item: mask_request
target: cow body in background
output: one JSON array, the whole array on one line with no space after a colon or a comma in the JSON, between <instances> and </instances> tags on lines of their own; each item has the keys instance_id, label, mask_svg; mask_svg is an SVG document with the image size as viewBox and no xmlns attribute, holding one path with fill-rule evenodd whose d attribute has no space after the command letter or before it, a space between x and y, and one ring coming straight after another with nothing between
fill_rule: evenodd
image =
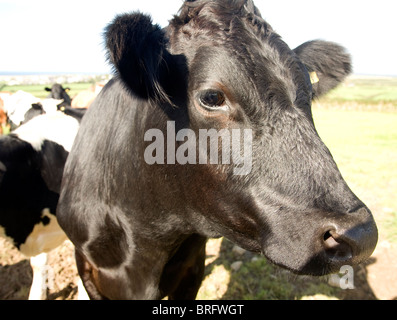
<instances>
[{"instance_id":1,"label":"cow body in background","mask_svg":"<svg viewBox=\"0 0 397 320\"><path fill-rule=\"evenodd\" d=\"M165 30L154 24L148 16L138 13L119 15L106 29L107 55L117 71L116 77L107 84L87 111L66 164L57 214L59 223L75 246L78 271L90 296L94 299L188 299L195 298L204 274L205 244L208 237L224 236L247 250L263 254L273 263L299 274L322 275L338 271L342 265L360 263L370 256L377 242L377 228L370 211L351 191L342 177L330 153L316 132L311 112L311 100L339 84L351 70L350 58L343 48L333 43L319 41L309 42L292 51L263 19L251 0L185 1L179 13ZM245 149L251 157L251 169L244 173L234 170ZM210 151L221 136L215 134L215 141L198 141L202 132L221 133L230 138ZM208 161L208 159L221 159L232 145L233 151L228 161ZM317 73L319 82L312 86L309 73Z\"/></svg>"},{"instance_id":2,"label":"cow body in background","mask_svg":"<svg viewBox=\"0 0 397 320\"><path fill-rule=\"evenodd\" d=\"M94 86L93 86L86 90L80 92L72 99L72 103L71 104L72 108L89 108L89 107L93 102L102 89L104 85L98 83Z\"/></svg>"},{"instance_id":3,"label":"cow body in background","mask_svg":"<svg viewBox=\"0 0 397 320\"><path fill-rule=\"evenodd\" d=\"M48 113L48 114L56 112L58 108L57 106L63 101L51 98L43 99L38 98L31 94L20 90L15 93L4 99L4 109L7 115L11 130L15 130L16 128L32 119L37 116L43 114Z\"/></svg>"},{"instance_id":4,"label":"cow body in background","mask_svg":"<svg viewBox=\"0 0 397 320\"><path fill-rule=\"evenodd\" d=\"M25 121L25 116L27 112L31 109L33 104L37 104L42 100L36 97L29 93L20 90L15 93L4 99L4 109L7 114L11 127L11 129L14 129L20 125ZM45 113L40 111L38 114Z\"/></svg>"},{"instance_id":5,"label":"cow body in background","mask_svg":"<svg viewBox=\"0 0 397 320\"><path fill-rule=\"evenodd\" d=\"M22 253L31 259L34 274L32 287L29 299L40 299L45 297L42 274L46 261L46 253L60 245L67 237L59 226L56 217L56 210L64 166L79 126L79 120L59 112L47 114L36 117L6 136L0 138L0 235L11 241L18 249ZM35 264L40 263L39 269Z\"/></svg>"}]
</instances>

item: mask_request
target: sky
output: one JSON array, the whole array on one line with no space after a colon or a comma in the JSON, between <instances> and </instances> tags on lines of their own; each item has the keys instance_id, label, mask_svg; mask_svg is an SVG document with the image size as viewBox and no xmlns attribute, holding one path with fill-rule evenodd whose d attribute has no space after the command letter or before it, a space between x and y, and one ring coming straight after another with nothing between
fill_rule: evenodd
<instances>
[{"instance_id":1,"label":"sky","mask_svg":"<svg viewBox=\"0 0 397 320\"><path fill-rule=\"evenodd\" d=\"M112 0L104 1L82 0L0 0L0 73L24 72L57 73L109 73L111 69L106 61L102 35L105 27L118 14L137 10L151 15L154 22L164 27L181 6L183 0ZM254 0L263 17L292 49L308 40L321 39L336 42L346 47L353 59L353 73L363 75L388 75L397 76L397 0Z\"/></svg>"}]
</instances>

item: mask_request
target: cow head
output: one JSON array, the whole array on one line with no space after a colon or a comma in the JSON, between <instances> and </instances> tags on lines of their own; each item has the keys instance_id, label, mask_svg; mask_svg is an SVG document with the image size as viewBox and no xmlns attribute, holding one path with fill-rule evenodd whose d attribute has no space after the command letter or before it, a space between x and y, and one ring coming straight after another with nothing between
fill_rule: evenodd
<instances>
[{"instance_id":1,"label":"cow head","mask_svg":"<svg viewBox=\"0 0 397 320\"><path fill-rule=\"evenodd\" d=\"M370 256L377 242L377 229L370 211L351 191L342 177L330 153L316 132L311 113L312 99L327 92L341 82L351 71L350 56L337 44L321 41L308 42L292 50L262 17L251 0L220 1L198 0L185 2L179 13L164 31L153 24L150 18L140 13L127 14L116 17L106 30L106 41L110 60L126 88L134 95L160 106L170 120L174 120L178 129L188 128L198 135L201 129L251 130L252 167L246 175L236 175L231 164L155 165L149 168L160 177L173 177L173 204L183 203L188 219L197 231L208 236L225 236L247 249L262 253L273 262L297 273L320 275L335 271L343 265L359 263ZM157 180L158 184L163 186L169 182Z\"/></svg>"},{"instance_id":2,"label":"cow head","mask_svg":"<svg viewBox=\"0 0 397 320\"><path fill-rule=\"evenodd\" d=\"M51 88L47 87L44 89L49 92L51 92L50 93L47 98L57 99L60 100L64 100L58 106L58 108L71 105L71 99L68 93L70 90L70 88L63 88L63 86L59 84L54 84Z\"/></svg>"}]
</instances>

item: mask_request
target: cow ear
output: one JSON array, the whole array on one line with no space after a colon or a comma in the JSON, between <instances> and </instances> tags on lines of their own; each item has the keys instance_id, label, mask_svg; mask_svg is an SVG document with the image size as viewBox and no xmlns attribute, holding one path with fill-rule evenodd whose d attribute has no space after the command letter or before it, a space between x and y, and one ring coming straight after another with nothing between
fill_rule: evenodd
<instances>
[{"instance_id":1,"label":"cow ear","mask_svg":"<svg viewBox=\"0 0 397 320\"><path fill-rule=\"evenodd\" d=\"M307 42L294 49L294 51L309 71L314 93L313 98L318 98L334 88L344 80L352 71L352 64L350 55L346 52L345 48L337 44L330 42L316 40Z\"/></svg>"},{"instance_id":2,"label":"cow ear","mask_svg":"<svg viewBox=\"0 0 397 320\"><path fill-rule=\"evenodd\" d=\"M132 92L142 98L167 98L163 88L164 73L166 73L168 61L171 55L166 50L166 42L165 34L158 25L153 25L150 17L140 13L118 15L109 26L105 29L105 39L108 52L108 59L113 65L116 72L123 81Z\"/></svg>"},{"instance_id":3,"label":"cow ear","mask_svg":"<svg viewBox=\"0 0 397 320\"><path fill-rule=\"evenodd\" d=\"M46 87L45 90L46 91L50 92L51 90L51 88Z\"/></svg>"}]
</instances>

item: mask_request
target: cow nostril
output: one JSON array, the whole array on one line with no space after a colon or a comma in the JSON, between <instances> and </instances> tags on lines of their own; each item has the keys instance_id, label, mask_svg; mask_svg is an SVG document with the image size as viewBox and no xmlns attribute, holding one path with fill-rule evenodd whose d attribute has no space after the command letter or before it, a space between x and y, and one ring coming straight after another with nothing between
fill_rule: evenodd
<instances>
[{"instance_id":1,"label":"cow nostril","mask_svg":"<svg viewBox=\"0 0 397 320\"><path fill-rule=\"evenodd\" d=\"M326 254L332 259L343 260L348 260L352 258L353 256L353 251L350 245L342 239L332 230L325 232L323 236L323 243L325 250Z\"/></svg>"}]
</instances>

